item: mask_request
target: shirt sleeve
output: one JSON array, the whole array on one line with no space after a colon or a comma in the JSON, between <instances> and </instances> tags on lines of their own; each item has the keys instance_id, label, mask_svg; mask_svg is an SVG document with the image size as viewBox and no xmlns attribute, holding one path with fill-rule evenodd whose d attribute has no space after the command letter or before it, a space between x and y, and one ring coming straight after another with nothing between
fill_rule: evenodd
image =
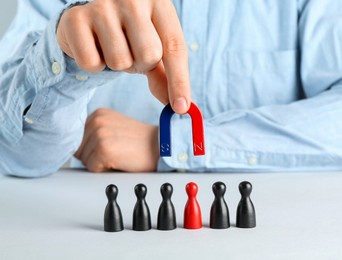
<instances>
[{"instance_id":1,"label":"shirt sleeve","mask_svg":"<svg viewBox=\"0 0 342 260\"><path fill-rule=\"evenodd\" d=\"M299 2L299 19L298 23L300 62L300 78L305 98L286 105L272 105L251 109L236 109L227 111L213 117L205 119L206 156L192 157L191 125L190 118L185 116L173 120L172 127L172 150L177 151L178 155L161 158L159 162L159 171L166 171L181 169L192 171L269 171L338 170L342 169L342 137L341 133L342 125L342 37L342 2L333 0L329 1L309 0Z\"/></svg>"},{"instance_id":2,"label":"shirt sleeve","mask_svg":"<svg viewBox=\"0 0 342 260\"><path fill-rule=\"evenodd\" d=\"M106 71L95 75L87 73L78 68L75 62L64 54L58 45L56 37L56 27L62 10L68 7L63 1L55 1L31 0L27 1L21 0L18 4L17 16L0 44L0 173L24 177L36 177L46 175L54 172L65 163L75 151L81 141L84 124L87 114L87 105L96 87L103 85L106 80L115 78L118 73ZM24 112L29 107L24 117Z\"/></svg>"}]
</instances>

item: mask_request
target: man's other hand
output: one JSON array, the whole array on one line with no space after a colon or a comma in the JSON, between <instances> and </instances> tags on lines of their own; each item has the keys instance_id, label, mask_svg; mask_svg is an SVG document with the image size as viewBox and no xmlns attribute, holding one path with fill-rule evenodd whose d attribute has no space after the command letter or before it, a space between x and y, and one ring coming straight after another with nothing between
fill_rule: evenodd
<instances>
[{"instance_id":1,"label":"man's other hand","mask_svg":"<svg viewBox=\"0 0 342 260\"><path fill-rule=\"evenodd\" d=\"M158 127L142 123L112 110L103 108L97 110L88 117L85 127L84 137L79 149L75 154L75 157L82 161L89 171L96 172L100 172L112 170L117 170L129 172L147 172L156 171L159 157L158 142Z\"/></svg>"}]
</instances>

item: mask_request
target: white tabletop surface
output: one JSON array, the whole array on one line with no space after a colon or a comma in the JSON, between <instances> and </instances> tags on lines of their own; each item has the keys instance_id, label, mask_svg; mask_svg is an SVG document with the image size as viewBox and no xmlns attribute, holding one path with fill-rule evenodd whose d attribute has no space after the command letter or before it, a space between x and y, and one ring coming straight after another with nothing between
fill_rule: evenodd
<instances>
[{"instance_id":1,"label":"white tabletop surface","mask_svg":"<svg viewBox=\"0 0 342 260\"><path fill-rule=\"evenodd\" d=\"M182 173L164 174L136 174L120 173L94 174L79 170L62 170L49 177L38 179L22 179L0 176L0 259L8 260L17 259L132 259L227 259L231 260L238 259L302 259L342 259L342 173L333 172L325 173L213 174L186 174ZM225 230L215 230L208 228L210 207L214 197L210 187L217 180L225 182L227 186L226 200L230 211L231 227ZM246 179L254 185L251 197L255 207L257 216L257 227L253 229L240 229L235 226L236 208L240 198L238 184ZM117 233L108 233L103 231L103 215L107 200L104 190L109 183L115 183L119 189L118 201L124 217L125 230ZM169 181L174 186L173 202L176 208L178 227L175 231L156 231L157 212L161 201L160 186ZM198 200L202 209L204 227L199 230L187 230L182 228L184 206L187 199L184 186L191 181L197 182L199 189ZM134 186L139 183L143 183L149 188L146 199L151 211L153 229L145 232L132 231L132 214L136 199L134 192Z\"/></svg>"}]
</instances>

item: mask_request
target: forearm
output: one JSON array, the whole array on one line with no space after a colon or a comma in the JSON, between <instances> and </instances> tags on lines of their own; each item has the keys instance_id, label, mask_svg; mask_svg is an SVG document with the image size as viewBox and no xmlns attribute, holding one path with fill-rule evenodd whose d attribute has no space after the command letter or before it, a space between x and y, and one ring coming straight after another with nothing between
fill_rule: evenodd
<instances>
[{"instance_id":1,"label":"forearm","mask_svg":"<svg viewBox=\"0 0 342 260\"><path fill-rule=\"evenodd\" d=\"M0 61L1 66L0 77L0 102L1 106L0 115L0 173L26 177L33 177L45 175L53 172L59 168L76 150L81 140L86 115L87 104L95 88L102 85L106 80L115 78L116 73L104 72L97 75L88 74L78 68L73 60L69 58L60 50L56 38L56 27L58 15L47 24L46 30L29 31L20 45L16 46L15 50ZM29 105L30 107L24 117L24 111Z\"/></svg>"}]
</instances>

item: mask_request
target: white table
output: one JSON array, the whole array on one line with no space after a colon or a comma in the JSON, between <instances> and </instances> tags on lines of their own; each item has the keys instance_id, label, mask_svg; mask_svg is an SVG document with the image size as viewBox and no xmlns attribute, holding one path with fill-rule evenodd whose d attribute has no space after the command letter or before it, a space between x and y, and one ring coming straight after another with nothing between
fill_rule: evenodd
<instances>
[{"instance_id":1,"label":"white table","mask_svg":"<svg viewBox=\"0 0 342 260\"><path fill-rule=\"evenodd\" d=\"M333 172L323 173L216 174L186 174L182 173L164 174L136 174L120 173L94 174L79 170L62 170L49 177L38 179L22 179L0 176L0 258L5 260L20 259L120 259L227 259L231 260L238 259L292 259L342 259L342 173ZM224 230L215 230L208 228L210 207L214 197L211 188L212 184L219 179L227 184L226 200L230 211L231 228ZM251 197L257 213L257 227L253 229L240 229L235 227L235 213L240 197L237 185L244 180L248 180L254 185ZM119 189L118 201L124 217L125 230L117 233L108 233L103 231L103 215L107 200L104 190L109 183L115 183ZM170 182L174 188L173 201L177 214L178 229L172 231L156 231L156 219L161 198L159 189L164 182ZM153 230L144 232L131 231L132 213L136 200L133 188L138 183L143 183L148 187L147 202L151 210ZM204 228L197 230L187 230L182 228L183 218L183 211L187 198L184 185L194 180L199 186L198 200L202 208Z\"/></svg>"}]
</instances>

